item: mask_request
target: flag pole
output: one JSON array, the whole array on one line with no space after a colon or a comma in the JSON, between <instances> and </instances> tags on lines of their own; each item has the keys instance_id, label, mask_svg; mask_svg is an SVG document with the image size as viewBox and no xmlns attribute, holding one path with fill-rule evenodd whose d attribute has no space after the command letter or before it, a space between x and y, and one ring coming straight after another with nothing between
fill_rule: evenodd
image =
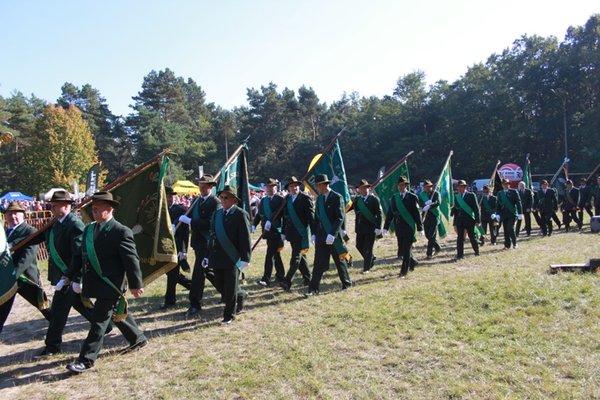
<instances>
[{"instance_id":1,"label":"flag pole","mask_svg":"<svg viewBox=\"0 0 600 400\"><path fill-rule=\"evenodd\" d=\"M432 192L434 193L438 191L439 185L443 174L453 154L453 150L450 150L449 154L445 162L441 172L435 185ZM423 214L423 221L426 216L427 216L429 209Z\"/></svg>"},{"instance_id":2,"label":"flag pole","mask_svg":"<svg viewBox=\"0 0 600 400\"><path fill-rule=\"evenodd\" d=\"M304 182L308 179L309 175L316 166L324 156L326 154L327 154L339 139L343 133L347 132L347 130L344 126L332 139L328 145L320 154L319 158L309 168L300 181ZM276 211L272 216L272 219L276 219L283 210L285 206L285 201ZM264 232L261 232L261 234L252 247L250 251L254 251L259 242L264 238Z\"/></svg>"},{"instance_id":3,"label":"flag pole","mask_svg":"<svg viewBox=\"0 0 600 400\"><path fill-rule=\"evenodd\" d=\"M415 152L411 150L411 151L407 153L404 157L397 162L387 171L371 185L372 189L374 189L386 178L390 175L404 163L404 162Z\"/></svg>"},{"instance_id":4,"label":"flag pole","mask_svg":"<svg viewBox=\"0 0 600 400\"><path fill-rule=\"evenodd\" d=\"M588 184L591 180L592 179L594 174L600 169L600 162L592 171L586 179L586 184Z\"/></svg>"},{"instance_id":5,"label":"flag pole","mask_svg":"<svg viewBox=\"0 0 600 400\"><path fill-rule=\"evenodd\" d=\"M550 183L551 187L556 179L557 179L560 172L564 167L570 160L567 158L565 158L563 162L557 171L551 179Z\"/></svg>"}]
</instances>

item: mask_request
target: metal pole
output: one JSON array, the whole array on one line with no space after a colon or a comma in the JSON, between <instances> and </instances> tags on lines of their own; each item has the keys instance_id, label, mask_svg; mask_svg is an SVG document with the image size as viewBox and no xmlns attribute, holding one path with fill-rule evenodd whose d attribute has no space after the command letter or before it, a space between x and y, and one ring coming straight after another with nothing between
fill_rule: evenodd
<instances>
[{"instance_id":1,"label":"metal pole","mask_svg":"<svg viewBox=\"0 0 600 400\"><path fill-rule=\"evenodd\" d=\"M566 103L566 99L567 98L563 97L563 120L564 136L565 154L565 158L568 159L568 148L567 129L567 122Z\"/></svg>"}]
</instances>

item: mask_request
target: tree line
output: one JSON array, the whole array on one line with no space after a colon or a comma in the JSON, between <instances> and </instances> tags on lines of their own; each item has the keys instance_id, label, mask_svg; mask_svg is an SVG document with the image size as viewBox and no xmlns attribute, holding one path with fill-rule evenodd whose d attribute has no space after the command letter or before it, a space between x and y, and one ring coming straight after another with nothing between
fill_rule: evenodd
<instances>
[{"instance_id":1,"label":"tree line","mask_svg":"<svg viewBox=\"0 0 600 400\"><path fill-rule=\"evenodd\" d=\"M35 195L55 186L71 187L73 180L84 184L87 169L98 161L102 164L104 182L110 182L169 146L175 153L169 178L173 180L196 178L200 164L208 174L216 172L241 141L249 136L249 169L251 182L263 182L269 177L302 176L310 161L343 126L348 130L340 142L350 184L364 177L374 180L380 167L389 167L410 150L416 151L409 161L412 179L436 178L449 151L454 149L453 170L457 177L472 179L489 176L497 159L522 165L529 152L534 173L555 172L565 156L564 130L566 126L571 171L590 171L599 162L600 124L600 15L594 15L582 26L569 27L562 42L555 37L521 36L502 52L468 68L464 75L452 83L442 80L427 86L425 73L418 70L400 77L389 95L365 97L349 92L330 104L323 103L311 87L303 86L296 91L273 84L247 89L247 104L228 110L207 101L205 92L192 78L178 77L173 70L152 71L143 78L141 89L132 99L131 113L126 116L113 115L99 90L88 84L79 87L67 82L61 88L62 94L52 105L32 95L28 97L18 92L7 98L0 97L0 117L2 133L10 132L15 139L0 148L0 191L17 189Z\"/></svg>"}]
</instances>

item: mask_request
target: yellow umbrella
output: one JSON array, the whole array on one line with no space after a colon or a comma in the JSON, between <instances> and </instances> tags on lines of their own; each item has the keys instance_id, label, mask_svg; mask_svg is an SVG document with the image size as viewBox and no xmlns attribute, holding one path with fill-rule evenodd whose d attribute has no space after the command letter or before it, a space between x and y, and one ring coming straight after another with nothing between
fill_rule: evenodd
<instances>
[{"instance_id":1,"label":"yellow umbrella","mask_svg":"<svg viewBox=\"0 0 600 400\"><path fill-rule=\"evenodd\" d=\"M178 194L196 195L199 194L199 187L192 182L187 180L179 180L181 181L176 181L172 186L173 191Z\"/></svg>"}]
</instances>

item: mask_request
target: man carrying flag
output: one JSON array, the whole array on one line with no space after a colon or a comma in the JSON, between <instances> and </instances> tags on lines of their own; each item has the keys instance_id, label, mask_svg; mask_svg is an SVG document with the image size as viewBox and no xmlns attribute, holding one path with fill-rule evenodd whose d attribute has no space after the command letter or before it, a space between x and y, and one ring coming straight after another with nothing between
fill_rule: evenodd
<instances>
[{"instance_id":1,"label":"man carrying flag","mask_svg":"<svg viewBox=\"0 0 600 400\"><path fill-rule=\"evenodd\" d=\"M424 235L420 213L418 207L418 199L416 195L406 190L409 182L405 176L400 176L397 183L399 193L394 194L390 200L390 207L387 213L384 226L383 234L386 235L393 221L395 233L397 239L398 253L402 258L402 264L400 274L400 278L405 278L410 270L414 268L414 260L412 257L412 245L417 239L417 230L420 235Z\"/></svg>"},{"instance_id":2,"label":"man carrying flag","mask_svg":"<svg viewBox=\"0 0 600 400\"><path fill-rule=\"evenodd\" d=\"M425 179L423 186L423 190L419 193L419 203L422 208L424 217L423 225L424 224L425 235L428 241L426 255L429 260L442 249L437 241L437 232L439 228L445 237L445 228L440 218L441 216L438 208L440 204L440 196L438 192L433 190L433 184L429 179Z\"/></svg>"},{"instance_id":3,"label":"man carrying flag","mask_svg":"<svg viewBox=\"0 0 600 400\"><path fill-rule=\"evenodd\" d=\"M498 234L498 222L492 216L495 212L497 197L490 193L490 188L487 184L482 187L482 196L480 200L481 207L480 212L480 216L483 232L480 236L479 241L480 246L485 244L485 235L489 228L490 238L490 243L495 247Z\"/></svg>"},{"instance_id":4,"label":"man carrying flag","mask_svg":"<svg viewBox=\"0 0 600 400\"><path fill-rule=\"evenodd\" d=\"M305 285L310 284L311 276L306 255L309 249L310 228L313 224L314 216L314 204L312 199L300 190L301 182L294 176L287 179L287 189L289 193L285 198L282 235L281 236L282 240L286 240L290 242L292 252L290 262L290 267L284 281L279 284L284 290L289 291L292 285L292 281L295 274L299 268Z\"/></svg>"},{"instance_id":5,"label":"man carrying flag","mask_svg":"<svg viewBox=\"0 0 600 400\"><path fill-rule=\"evenodd\" d=\"M476 196L474 193L466 191L467 185L466 181L460 180L457 186L458 192L455 196L455 204L453 210L454 217L453 224L455 226L457 235L457 254L455 260L461 260L464 256L464 244L465 232L467 233L472 247L476 256L479 256L479 245L475 233L475 226L480 227L480 211Z\"/></svg>"},{"instance_id":6,"label":"man carrying flag","mask_svg":"<svg viewBox=\"0 0 600 400\"><path fill-rule=\"evenodd\" d=\"M504 177L501 182L503 189L498 192L494 218L495 217L498 221L502 221L502 225L504 234L504 249L517 248L515 228L515 223L517 219L521 221L523 217L521 200L517 191L509 187L510 181Z\"/></svg>"},{"instance_id":7,"label":"man carrying flag","mask_svg":"<svg viewBox=\"0 0 600 400\"><path fill-rule=\"evenodd\" d=\"M525 182L521 181L518 185L518 191L521 201L523 216L524 221L525 219L525 226L526 236L529 237L531 233L531 216L533 205L533 194L531 190L527 187ZM516 230L516 236L519 236L522 221L521 219L517 221Z\"/></svg>"},{"instance_id":8,"label":"man carrying flag","mask_svg":"<svg viewBox=\"0 0 600 400\"><path fill-rule=\"evenodd\" d=\"M351 209L354 209L355 213L356 246L363 258L363 273L368 273L372 267L376 258L373 254L373 248L376 236L380 238L382 231L382 211L379 199L371 193L371 185L366 179L362 179L359 183L357 187L359 194L353 199Z\"/></svg>"},{"instance_id":9,"label":"man carrying flag","mask_svg":"<svg viewBox=\"0 0 600 400\"><path fill-rule=\"evenodd\" d=\"M267 245L267 249L265 257L264 270L262 278L257 283L261 286L266 287L270 286L273 267L275 267L277 282L282 282L285 277L285 272L281 256L281 252L284 246L281 234L282 212L275 215L280 209L284 203L284 199L281 195L277 194L277 190L279 183L278 179L269 178L266 184L266 195L261 199L258 207L258 211L253 221L252 231L254 232L260 222L263 231L261 236L266 239Z\"/></svg>"},{"instance_id":10,"label":"man carrying flag","mask_svg":"<svg viewBox=\"0 0 600 400\"><path fill-rule=\"evenodd\" d=\"M316 215L313 226L313 234L312 239L315 245L315 257L312 277L306 297L319 294L319 286L323 273L329 269L330 256L333 257L342 286L342 290L350 288L352 284L348 271L349 256L343 240L344 204L342 196L329 187L330 181L324 173L315 176L313 181L319 194L316 203Z\"/></svg>"}]
</instances>

